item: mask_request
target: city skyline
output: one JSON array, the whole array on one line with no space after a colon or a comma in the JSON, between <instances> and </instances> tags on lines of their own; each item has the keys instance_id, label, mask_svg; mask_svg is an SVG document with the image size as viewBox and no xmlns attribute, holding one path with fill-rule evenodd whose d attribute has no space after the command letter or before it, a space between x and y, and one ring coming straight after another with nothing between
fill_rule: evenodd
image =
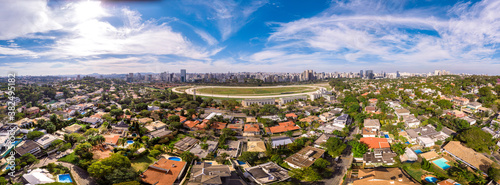
<instances>
[{"instance_id":1,"label":"city skyline","mask_svg":"<svg viewBox=\"0 0 500 185\"><path fill-rule=\"evenodd\" d=\"M154 73L187 69L188 73L261 72L283 72L300 73L307 69L322 72L354 72L362 70L419 73L427 73L439 69L460 73L498 75L500 66L500 17L496 12L500 11L500 2L491 0L473 1L436 1L416 2L412 1L358 0L318 1L305 3L298 1L254 1L250 2L218 1L148 1L144 2L124 1L59 1L31 0L27 1L6 1L0 10L4 25L0 30L0 76L6 76L8 72L14 71L21 75L51 75L135 73L140 71Z\"/></svg>"}]
</instances>

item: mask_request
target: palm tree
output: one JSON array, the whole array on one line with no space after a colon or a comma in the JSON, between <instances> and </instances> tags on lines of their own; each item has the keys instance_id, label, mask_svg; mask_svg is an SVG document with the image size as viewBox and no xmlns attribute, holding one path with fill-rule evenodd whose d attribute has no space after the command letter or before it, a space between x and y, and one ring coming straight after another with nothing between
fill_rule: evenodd
<instances>
[{"instance_id":1,"label":"palm tree","mask_svg":"<svg viewBox=\"0 0 500 185\"><path fill-rule=\"evenodd\" d=\"M101 135L96 135L98 136L95 136L94 140L97 144L101 144L105 142L103 141L107 140Z\"/></svg>"},{"instance_id":2,"label":"palm tree","mask_svg":"<svg viewBox=\"0 0 500 185\"><path fill-rule=\"evenodd\" d=\"M126 142L126 139L124 138L119 138L117 142L117 145L121 145L124 146Z\"/></svg>"},{"instance_id":3,"label":"palm tree","mask_svg":"<svg viewBox=\"0 0 500 185\"><path fill-rule=\"evenodd\" d=\"M132 145L133 148L137 149L141 147L141 144L138 142L134 142Z\"/></svg>"}]
</instances>

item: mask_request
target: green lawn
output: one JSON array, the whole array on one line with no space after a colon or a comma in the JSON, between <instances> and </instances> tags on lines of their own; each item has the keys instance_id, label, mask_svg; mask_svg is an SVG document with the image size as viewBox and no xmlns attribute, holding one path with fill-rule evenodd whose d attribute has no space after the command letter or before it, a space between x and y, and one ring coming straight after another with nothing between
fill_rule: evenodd
<instances>
[{"instance_id":1,"label":"green lawn","mask_svg":"<svg viewBox=\"0 0 500 185\"><path fill-rule=\"evenodd\" d=\"M222 87L220 88L205 88L197 89L197 92L208 94L229 95L275 95L284 94L299 93L310 92L316 90L315 88L307 87L280 87L258 88L236 88L226 87Z\"/></svg>"},{"instance_id":2,"label":"green lawn","mask_svg":"<svg viewBox=\"0 0 500 185\"><path fill-rule=\"evenodd\" d=\"M402 165L407 167L408 168L403 168L412 178L419 182L421 182L421 176L426 172L421 169L413 169L410 164L406 164Z\"/></svg>"},{"instance_id":3,"label":"green lawn","mask_svg":"<svg viewBox=\"0 0 500 185\"><path fill-rule=\"evenodd\" d=\"M150 165L156 161L156 159L155 158L148 155L143 155L142 157L138 158L135 159L131 161L132 163L132 167L137 171L145 171L148 167Z\"/></svg>"},{"instance_id":4,"label":"green lawn","mask_svg":"<svg viewBox=\"0 0 500 185\"><path fill-rule=\"evenodd\" d=\"M76 165L77 163L78 165L78 156L74 153L70 153L72 154L69 154L59 159L58 160L58 161L71 163Z\"/></svg>"}]
</instances>

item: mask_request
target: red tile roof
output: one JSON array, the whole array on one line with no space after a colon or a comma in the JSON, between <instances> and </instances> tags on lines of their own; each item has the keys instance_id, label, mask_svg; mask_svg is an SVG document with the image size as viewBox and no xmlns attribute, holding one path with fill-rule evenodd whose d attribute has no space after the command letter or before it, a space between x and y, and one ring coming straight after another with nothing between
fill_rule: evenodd
<instances>
[{"instance_id":1,"label":"red tile roof","mask_svg":"<svg viewBox=\"0 0 500 185\"><path fill-rule=\"evenodd\" d=\"M245 124L244 127L244 132L259 132L260 130L260 129L258 125L259 124Z\"/></svg>"},{"instance_id":2,"label":"red tile roof","mask_svg":"<svg viewBox=\"0 0 500 185\"><path fill-rule=\"evenodd\" d=\"M184 122L184 126L188 127L189 128L193 128L194 127L199 123L201 123L197 120L195 121L188 121Z\"/></svg>"},{"instance_id":3,"label":"red tile roof","mask_svg":"<svg viewBox=\"0 0 500 185\"><path fill-rule=\"evenodd\" d=\"M297 118L298 116L294 113L289 113L284 116L288 117Z\"/></svg>"},{"instance_id":4,"label":"red tile roof","mask_svg":"<svg viewBox=\"0 0 500 185\"><path fill-rule=\"evenodd\" d=\"M367 137L359 139L361 140L359 141L368 145L369 149L384 148L390 148L390 146L386 138L385 138Z\"/></svg>"},{"instance_id":5,"label":"red tile roof","mask_svg":"<svg viewBox=\"0 0 500 185\"><path fill-rule=\"evenodd\" d=\"M170 160L163 158L160 159L160 160L156 162L152 165L145 171L141 174L141 180L149 184L162 185L172 185L176 180L184 168L186 164L186 162L182 161L176 161Z\"/></svg>"},{"instance_id":6,"label":"red tile roof","mask_svg":"<svg viewBox=\"0 0 500 185\"><path fill-rule=\"evenodd\" d=\"M289 131L292 131L300 129L300 127L296 126L294 122L293 121L289 121L287 122L283 122L279 123L279 126L275 126L266 128L266 131L269 132L274 133L272 134L285 132Z\"/></svg>"},{"instance_id":7,"label":"red tile roof","mask_svg":"<svg viewBox=\"0 0 500 185\"><path fill-rule=\"evenodd\" d=\"M228 123L216 122L212 124L212 129L222 130L222 129L226 128L227 124Z\"/></svg>"}]
</instances>

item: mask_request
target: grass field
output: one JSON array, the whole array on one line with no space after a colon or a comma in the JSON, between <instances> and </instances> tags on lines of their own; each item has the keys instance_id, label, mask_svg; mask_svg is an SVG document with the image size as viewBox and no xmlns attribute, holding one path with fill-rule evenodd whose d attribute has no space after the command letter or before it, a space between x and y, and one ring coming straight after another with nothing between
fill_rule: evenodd
<instances>
[{"instance_id":1,"label":"grass field","mask_svg":"<svg viewBox=\"0 0 500 185\"><path fill-rule=\"evenodd\" d=\"M148 155L145 155L131 161L132 164L131 164L133 168L137 171L143 171L147 169L149 165L150 165L156 161L156 159L155 158Z\"/></svg>"},{"instance_id":2,"label":"grass field","mask_svg":"<svg viewBox=\"0 0 500 185\"><path fill-rule=\"evenodd\" d=\"M263 88L238 88L225 87L221 88L201 88L196 90L197 92L202 93L208 94L229 95L264 95L262 96L269 95L277 95L284 94L301 93L310 92L316 90L315 88L307 87L285 87Z\"/></svg>"}]
</instances>

